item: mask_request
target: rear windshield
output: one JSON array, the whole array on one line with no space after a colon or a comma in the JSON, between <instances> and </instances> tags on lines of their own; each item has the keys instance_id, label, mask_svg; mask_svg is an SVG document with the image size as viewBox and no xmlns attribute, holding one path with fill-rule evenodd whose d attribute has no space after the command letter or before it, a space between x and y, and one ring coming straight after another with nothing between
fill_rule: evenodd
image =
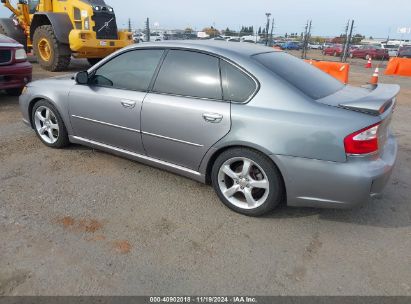
<instances>
[{"instance_id":1,"label":"rear windshield","mask_svg":"<svg viewBox=\"0 0 411 304\"><path fill-rule=\"evenodd\" d=\"M335 93L344 87L342 83L317 68L312 66L304 61L286 53L280 52L272 52L259 54L253 56L256 60L273 72L313 99L317 100Z\"/></svg>"}]
</instances>

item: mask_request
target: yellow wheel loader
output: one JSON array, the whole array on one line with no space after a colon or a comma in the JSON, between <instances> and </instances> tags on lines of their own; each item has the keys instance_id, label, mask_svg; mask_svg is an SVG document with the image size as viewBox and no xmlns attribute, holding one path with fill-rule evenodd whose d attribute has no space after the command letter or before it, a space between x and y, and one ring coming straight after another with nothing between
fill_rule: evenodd
<instances>
[{"instance_id":1,"label":"yellow wheel loader","mask_svg":"<svg viewBox=\"0 0 411 304\"><path fill-rule=\"evenodd\" d=\"M113 8L107 5L104 0L19 0L16 8L8 0L0 0L13 14L10 18L0 18L0 33L10 37L23 44L28 51L33 50L38 61L43 68L50 71L61 71L67 69L72 56L76 58L87 58L90 64L94 64L111 53L133 43L132 34L127 32L118 31L115 14Z\"/></svg>"}]
</instances>

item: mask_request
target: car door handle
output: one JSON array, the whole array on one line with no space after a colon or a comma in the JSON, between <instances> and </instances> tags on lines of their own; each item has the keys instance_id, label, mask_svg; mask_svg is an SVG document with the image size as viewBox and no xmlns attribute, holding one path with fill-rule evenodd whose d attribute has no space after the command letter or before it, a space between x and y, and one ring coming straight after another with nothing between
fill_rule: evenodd
<instances>
[{"instance_id":1,"label":"car door handle","mask_svg":"<svg viewBox=\"0 0 411 304\"><path fill-rule=\"evenodd\" d=\"M123 107L129 109L133 109L135 107L136 103L135 101L125 100L121 100L121 102L120 102Z\"/></svg>"},{"instance_id":2,"label":"car door handle","mask_svg":"<svg viewBox=\"0 0 411 304\"><path fill-rule=\"evenodd\" d=\"M214 123L218 123L222 121L223 117L223 115L216 113L204 113L203 115L203 119L208 122Z\"/></svg>"}]
</instances>

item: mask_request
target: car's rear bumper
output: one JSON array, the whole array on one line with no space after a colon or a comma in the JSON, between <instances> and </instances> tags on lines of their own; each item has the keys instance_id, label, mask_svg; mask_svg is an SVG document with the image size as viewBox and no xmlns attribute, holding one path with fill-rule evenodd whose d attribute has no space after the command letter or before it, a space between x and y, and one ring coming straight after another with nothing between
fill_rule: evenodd
<instances>
[{"instance_id":1,"label":"car's rear bumper","mask_svg":"<svg viewBox=\"0 0 411 304\"><path fill-rule=\"evenodd\" d=\"M0 89L8 89L19 88L23 87L32 80L32 65L28 62L17 63L12 65L4 66L0 66Z\"/></svg>"},{"instance_id":2,"label":"car's rear bumper","mask_svg":"<svg viewBox=\"0 0 411 304\"><path fill-rule=\"evenodd\" d=\"M366 202L372 197L380 196L390 177L396 161L397 153L397 142L392 135L387 141L381 154L372 156L362 157L349 157L346 162L342 163L286 156L272 155L273 161L277 163L283 175L287 194L287 205L292 206L315 207L344 208L349 208Z\"/></svg>"}]
</instances>

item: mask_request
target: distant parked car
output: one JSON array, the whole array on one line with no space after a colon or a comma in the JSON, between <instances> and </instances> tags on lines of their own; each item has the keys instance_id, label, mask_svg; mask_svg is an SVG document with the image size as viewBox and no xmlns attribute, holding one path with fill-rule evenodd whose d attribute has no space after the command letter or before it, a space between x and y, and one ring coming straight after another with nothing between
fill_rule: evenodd
<instances>
[{"instance_id":1,"label":"distant parked car","mask_svg":"<svg viewBox=\"0 0 411 304\"><path fill-rule=\"evenodd\" d=\"M367 46L362 46L359 48L350 52L350 57L353 58L363 58L367 60L370 59L375 59L388 60L389 58L388 50L384 49L379 46L371 45Z\"/></svg>"},{"instance_id":2,"label":"distant parked car","mask_svg":"<svg viewBox=\"0 0 411 304\"><path fill-rule=\"evenodd\" d=\"M398 53L398 57L407 58L411 58L411 46L405 46L400 48Z\"/></svg>"},{"instance_id":3,"label":"distant parked car","mask_svg":"<svg viewBox=\"0 0 411 304\"><path fill-rule=\"evenodd\" d=\"M323 55L339 56L343 53L344 49L343 50L343 45L339 44L335 44L333 45L328 47L323 50Z\"/></svg>"},{"instance_id":4,"label":"distant parked car","mask_svg":"<svg viewBox=\"0 0 411 304\"><path fill-rule=\"evenodd\" d=\"M311 43L307 46L311 49L315 49L319 50L322 49L322 45L320 44Z\"/></svg>"},{"instance_id":5,"label":"distant parked car","mask_svg":"<svg viewBox=\"0 0 411 304\"><path fill-rule=\"evenodd\" d=\"M286 50L299 50L300 48L300 44L298 42L291 41L284 43L281 47L281 49Z\"/></svg>"},{"instance_id":6,"label":"distant parked car","mask_svg":"<svg viewBox=\"0 0 411 304\"><path fill-rule=\"evenodd\" d=\"M388 51L389 57L396 57L398 56L399 46L397 45L382 43L381 44L381 48L386 49Z\"/></svg>"},{"instance_id":7,"label":"distant parked car","mask_svg":"<svg viewBox=\"0 0 411 304\"><path fill-rule=\"evenodd\" d=\"M16 96L20 95L26 84L32 80L32 66L27 60L27 56L23 46L14 40L6 36L0 34L0 90L5 90L7 94Z\"/></svg>"}]
</instances>

